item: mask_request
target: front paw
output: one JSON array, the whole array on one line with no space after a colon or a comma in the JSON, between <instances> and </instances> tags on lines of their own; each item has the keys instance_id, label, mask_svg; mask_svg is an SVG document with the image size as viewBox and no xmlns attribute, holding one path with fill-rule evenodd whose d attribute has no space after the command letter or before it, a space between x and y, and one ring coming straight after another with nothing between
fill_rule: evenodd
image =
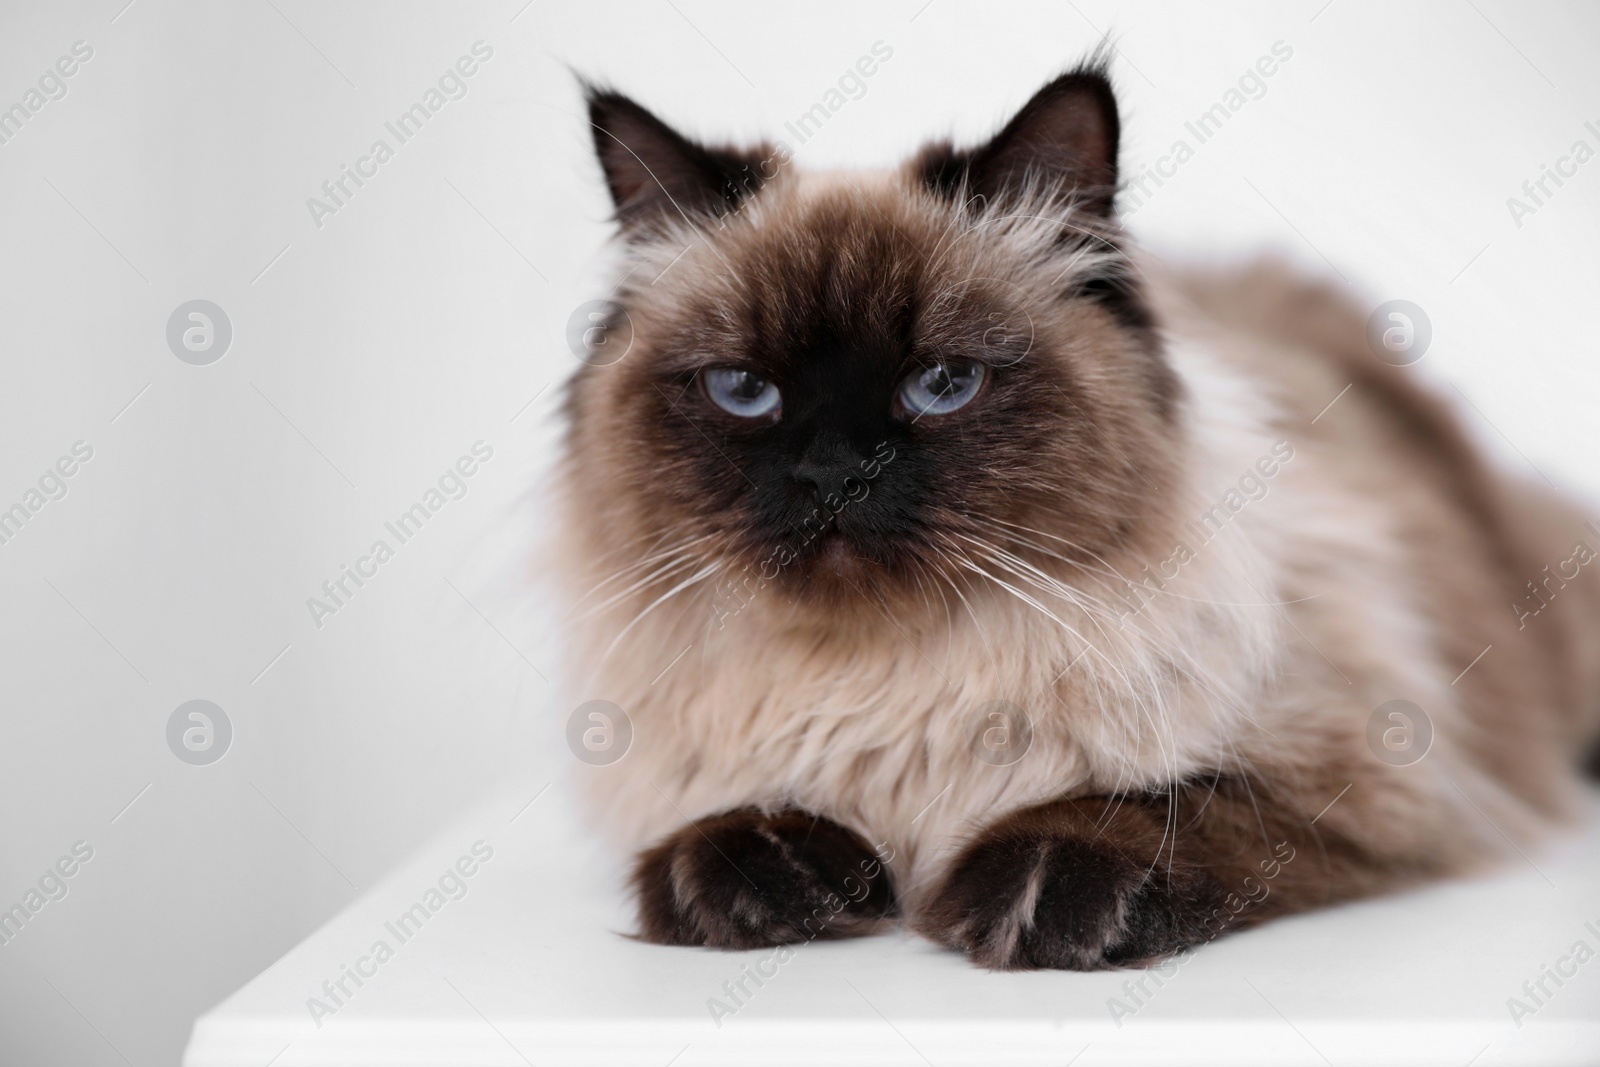
<instances>
[{"instance_id":1,"label":"front paw","mask_svg":"<svg viewBox=\"0 0 1600 1067\"><path fill-rule=\"evenodd\" d=\"M992 832L962 852L914 925L927 937L964 952L977 964L995 969L1050 969L1093 970L1145 964L1210 938L1206 922L1223 897L1213 880L1195 869L1170 870L1165 862L1140 863L1108 841L1021 828L1008 832Z\"/></svg>"},{"instance_id":2,"label":"front paw","mask_svg":"<svg viewBox=\"0 0 1600 1067\"><path fill-rule=\"evenodd\" d=\"M743 809L700 821L680 830L640 856L632 878L640 908L640 938L657 943L748 949L812 940L857 936L873 932L896 911L887 871L857 834L827 819L796 810L770 814Z\"/></svg>"}]
</instances>

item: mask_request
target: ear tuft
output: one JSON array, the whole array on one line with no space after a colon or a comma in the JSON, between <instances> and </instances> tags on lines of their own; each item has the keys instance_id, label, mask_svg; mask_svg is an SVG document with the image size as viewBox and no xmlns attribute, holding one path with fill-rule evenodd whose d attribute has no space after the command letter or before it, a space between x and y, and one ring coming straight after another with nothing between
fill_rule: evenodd
<instances>
[{"instance_id":1,"label":"ear tuft","mask_svg":"<svg viewBox=\"0 0 1600 1067\"><path fill-rule=\"evenodd\" d=\"M681 218L696 220L728 214L759 189L762 180L760 160L764 154L705 147L679 134L647 109L619 92L582 82L596 152L616 209L616 217L624 233L637 236L663 222Z\"/></svg>"},{"instance_id":2,"label":"ear tuft","mask_svg":"<svg viewBox=\"0 0 1600 1067\"><path fill-rule=\"evenodd\" d=\"M1112 214L1118 174L1117 161L1120 131L1117 102L1109 77L1109 49L1104 45L1087 60L1043 86L991 141L972 149L957 152L946 145L926 149L918 163L925 184L944 195L982 196L987 201L1018 196L1038 186L1055 195L1070 193L1093 212L1108 217Z\"/></svg>"}]
</instances>

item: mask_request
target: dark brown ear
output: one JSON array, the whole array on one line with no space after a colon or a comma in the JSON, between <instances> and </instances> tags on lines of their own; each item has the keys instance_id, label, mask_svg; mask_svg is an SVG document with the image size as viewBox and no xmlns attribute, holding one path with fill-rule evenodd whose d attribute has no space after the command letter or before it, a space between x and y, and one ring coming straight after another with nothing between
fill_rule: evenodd
<instances>
[{"instance_id":1,"label":"dark brown ear","mask_svg":"<svg viewBox=\"0 0 1600 1067\"><path fill-rule=\"evenodd\" d=\"M761 154L708 148L683 137L642 106L620 93L584 84L596 151L616 208L616 217L624 232L635 235L667 219L718 217L731 211L761 186Z\"/></svg>"},{"instance_id":2,"label":"dark brown ear","mask_svg":"<svg viewBox=\"0 0 1600 1067\"><path fill-rule=\"evenodd\" d=\"M1086 207L1104 216L1111 215L1118 176L1117 159L1120 128L1117 104L1107 73L1108 54L1102 52L1044 86L991 141L981 146L958 152L945 145L928 148L919 162L926 184L947 195L983 196L988 201L1020 194L1032 184L1056 194L1074 193Z\"/></svg>"}]
</instances>

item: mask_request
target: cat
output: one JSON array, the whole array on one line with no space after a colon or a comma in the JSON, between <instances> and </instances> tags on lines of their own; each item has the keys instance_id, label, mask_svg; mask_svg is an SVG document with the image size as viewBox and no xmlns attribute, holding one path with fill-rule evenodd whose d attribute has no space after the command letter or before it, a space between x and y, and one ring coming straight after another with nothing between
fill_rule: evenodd
<instances>
[{"instance_id":1,"label":"cat","mask_svg":"<svg viewBox=\"0 0 1600 1067\"><path fill-rule=\"evenodd\" d=\"M861 935L900 925L992 969L1098 969L1146 964L1264 920L1486 867L1571 820L1581 808L1580 758L1600 733L1600 585L1582 570L1600 536L1574 503L1494 466L1440 399L1367 346L1365 313L1338 289L1269 260L1229 268L1175 270L1136 250L1116 218L1120 113L1102 54L1049 81L985 144L934 143L894 170L805 173L782 146L711 147L686 138L626 95L584 83L594 142L619 229L620 276L601 332L606 358L587 358L567 386L555 562L571 605L567 631L577 684L623 709L634 732L625 758L587 774L595 817L635 858L638 938L738 950Z\"/></svg>"}]
</instances>

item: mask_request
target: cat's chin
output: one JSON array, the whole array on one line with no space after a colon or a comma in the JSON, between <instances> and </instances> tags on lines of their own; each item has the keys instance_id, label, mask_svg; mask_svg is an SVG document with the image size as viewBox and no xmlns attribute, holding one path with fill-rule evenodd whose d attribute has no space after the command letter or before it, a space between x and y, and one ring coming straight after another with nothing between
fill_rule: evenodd
<instances>
[{"instance_id":1,"label":"cat's chin","mask_svg":"<svg viewBox=\"0 0 1600 1067\"><path fill-rule=\"evenodd\" d=\"M881 569L874 564L862 557L839 536L831 536L826 539L813 554L809 562L809 568L812 576L826 580L851 580L866 576L863 572Z\"/></svg>"},{"instance_id":2,"label":"cat's chin","mask_svg":"<svg viewBox=\"0 0 1600 1067\"><path fill-rule=\"evenodd\" d=\"M835 611L846 605L881 600L885 592L885 582L890 580L890 569L852 545L846 537L832 535L816 545L783 576L792 600Z\"/></svg>"}]
</instances>

